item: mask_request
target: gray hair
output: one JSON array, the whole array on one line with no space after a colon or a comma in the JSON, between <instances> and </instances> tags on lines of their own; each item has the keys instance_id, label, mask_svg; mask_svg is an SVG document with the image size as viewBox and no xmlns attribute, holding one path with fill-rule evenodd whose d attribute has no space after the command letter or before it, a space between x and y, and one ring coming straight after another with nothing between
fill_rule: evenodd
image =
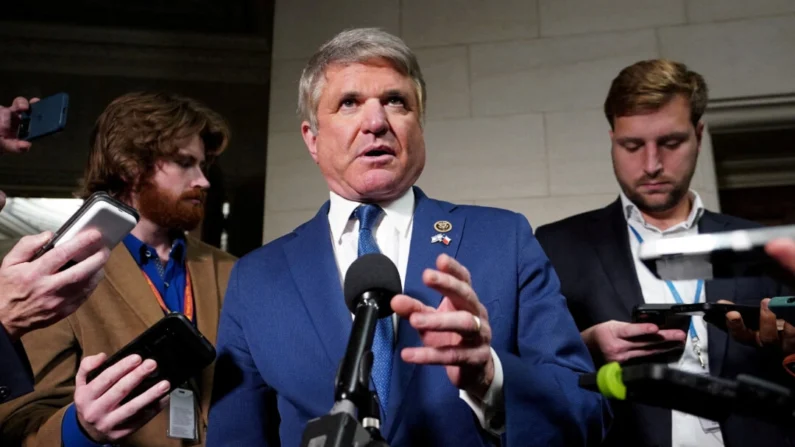
<instances>
[{"instance_id":1,"label":"gray hair","mask_svg":"<svg viewBox=\"0 0 795 447\"><path fill-rule=\"evenodd\" d=\"M322 90L325 70L332 64L350 64L379 58L387 60L398 72L411 78L414 84L419 107L420 120L424 119L426 96L425 83L416 56L400 38L376 28L358 28L341 32L320 47L303 69L299 85L298 112L301 119L308 121L313 132L317 132L317 109Z\"/></svg>"}]
</instances>

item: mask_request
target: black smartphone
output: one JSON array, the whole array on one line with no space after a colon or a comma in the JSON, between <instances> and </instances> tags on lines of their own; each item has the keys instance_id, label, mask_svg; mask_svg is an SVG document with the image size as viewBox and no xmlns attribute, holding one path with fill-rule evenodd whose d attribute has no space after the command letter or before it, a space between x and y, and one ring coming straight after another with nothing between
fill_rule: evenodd
<instances>
[{"instance_id":1,"label":"black smartphone","mask_svg":"<svg viewBox=\"0 0 795 447\"><path fill-rule=\"evenodd\" d=\"M690 315L682 315L671 311L671 305L663 304L645 304L633 307L632 320L633 323L650 323L654 324L660 329L678 329L687 332L690 322Z\"/></svg>"},{"instance_id":2,"label":"black smartphone","mask_svg":"<svg viewBox=\"0 0 795 447\"><path fill-rule=\"evenodd\" d=\"M199 373L214 361L216 352L212 345L182 313L171 312L109 358L101 365L87 374L87 382L91 381L111 366L130 355L137 354L143 359L153 359L157 364L156 370L146 378L122 400L122 404L129 401L163 380L168 380L170 385L169 393Z\"/></svg>"},{"instance_id":3,"label":"black smartphone","mask_svg":"<svg viewBox=\"0 0 795 447\"><path fill-rule=\"evenodd\" d=\"M673 317L687 318L689 325L689 317L693 315L702 315L705 321L727 332L726 321L726 313L730 311L736 311L740 313L746 327L752 330L759 330L759 323L760 307L756 305L726 304L706 302L708 303L682 304L645 304L637 306L633 309L633 322L649 322L659 325L663 324L667 326L669 321L676 321ZM686 325L683 330L688 330ZM663 327L667 329L674 327Z\"/></svg>"},{"instance_id":4,"label":"black smartphone","mask_svg":"<svg viewBox=\"0 0 795 447\"><path fill-rule=\"evenodd\" d=\"M19 139L30 141L61 131L65 128L68 113L69 97L67 93L60 93L46 97L30 105L30 110L21 114L20 124L17 130L17 135Z\"/></svg>"},{"instance_id":5,"label":"black smartphone","mask_svg":"<svg viewBox=\"0 0 795 447\"><path fill-rule=\"evenodd\" d=\"M135 209L113 198L106 193L101 191L93 194L85 200L81 206L59 229L50 240L34 254L33 260L37 259L48 251L72 238L84 230L91 228L97 229L102 235L102 242L108 249L112 249L136 226L139 219L139 214ZM79 258L72 261L80 261Z\"/></svg>"}]
</instances>

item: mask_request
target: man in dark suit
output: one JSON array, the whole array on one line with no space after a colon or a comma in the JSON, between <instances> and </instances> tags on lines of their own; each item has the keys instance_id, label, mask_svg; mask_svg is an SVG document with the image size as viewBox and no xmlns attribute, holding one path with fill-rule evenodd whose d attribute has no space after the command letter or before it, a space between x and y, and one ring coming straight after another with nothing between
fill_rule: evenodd
<instances>
[{"instance_id":1,"label":"man in dark suit","mask_svg":"<svg viewBox=\"0 0 795 447\"><path fill-rule=\"evenodd\" d=\"M780 332L764 298L777 295L779 285L767 278L661 282L637 258L638 245L645 240L756 227L754 223L705 210L698 194L688 188L695 169L704 127L701 118L707 103L707 87L702 77L676 62L651 59L625 68L615 79L605 102L605 113L610 124L614 170L621 189L620 197L607 207L577 215L539 228L535 234L561 278L562 290L577 325L598 366L611 361L644 361L651 355L675 352L671 364L686 371L730 378L742 373L792 385L780 362L792 343L794 330L789 324ZM634 404L616 403L613 407L616 418L605 442L610 445L656 446L787 445L795 440L795 430L786 430L755 420L734 415L719 424L675 411ZM686 329L661 329L652 324L630 324L633 306L646 303L704 302L721 300L762 305L761 331L748 332L736 311L727 315L730 335L694 316Z\"/></svg>"},{"instance_id":2,"label":"man in dark suit","mask_svg":"<svg viewBox=\"0 0 795 447\"><path fill-rule=\"evenodd\" d=\"M102 278L102 267L108 259L109 253L100 243L101 235L95 229L83 233L31 262L33 255L53 237L50 232L24 237L4 256L0 270L0 360L0 404L33 391L33 373L20 340L21 336L35 329L44 327L54 323L74 312L88 297ZM0 107L0 154L25 152L30 149L31 143L18 138L16 134L21 112L29 110L30 104L25 98L17 97L10 107ZM58 272L68 261L80 252L92 254L88 258L63 271ZM5 204L7 196L0 190L0 210Z\"/></svg>"},{"instance_id":3,"label":"man in dark suit","mask_svg":"<svg viewBox=\"0 0 795 447\"><path fill-rule=\"evenodd\" d=\"M605 400L578 387L578 375L592 369L591 360L560 295L557 279L524 217L504 210L453 204L430 199L414 186L425 164L425 150L422 129L425 89L416 57L399 38L371 28L344 31L320 48L303 71L299 89L304 141L330 187L330 199L309 222L241 259L232 272L219 327L217 365L207 445L297 446L308 421L332 409L336 372L351 330L351 314L343 302L341 283L350 264L362 253L382 252L396 264L406 292L391 300L396 316L379 320L373 345L374 361L372 382L381 404L381 431L389 445L453 447L492 445L500 435L505 445L581 445L601 442L606 421Z\"/></svg>"}]
</instances>

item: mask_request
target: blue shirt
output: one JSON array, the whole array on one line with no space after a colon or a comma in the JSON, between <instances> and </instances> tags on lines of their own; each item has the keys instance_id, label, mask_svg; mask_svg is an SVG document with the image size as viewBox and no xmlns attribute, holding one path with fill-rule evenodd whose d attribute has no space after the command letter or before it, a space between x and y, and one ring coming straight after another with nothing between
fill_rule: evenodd
<instances>
[{"instance_id":1,"label":"blue shirt","mask_svg":"<svg viewBox=\"0 0 795 447\"><path fill-rule=\"evenodd\" d=\"M184 312L184 295L186 283L186 267L185 263L186 243L184 238L176 238L173 243L167 264L163 266L155 249L147 245L130 233L123 241L133 258L142 270L150 279L157 289L166 305L170 311ZM80 427L74 405L70 405L65 413L62 424L62 439L63 447L97 447L103 445L95 443L88 438ZM196 320L191 315L192 321ZM157 300L153 295L152 299Z\"/></svg>"}]
</instances>

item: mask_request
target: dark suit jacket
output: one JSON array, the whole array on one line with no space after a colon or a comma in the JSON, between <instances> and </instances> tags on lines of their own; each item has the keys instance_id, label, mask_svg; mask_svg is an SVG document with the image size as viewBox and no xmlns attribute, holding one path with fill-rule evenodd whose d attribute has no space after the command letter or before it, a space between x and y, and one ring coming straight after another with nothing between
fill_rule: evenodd
<instances>
[{"instance_id":1,"label":"dark suit jacket","mask_svg":"<svg viewBox=\"0 0 795 447\"><path fill-rule=\"evenodd\" d=\"M0 446L15 445L50 447L62 445L61 426L64 413L73 400L75 377L82 357L102 352L111 355L163 317L163 313L145 280L139 267L123 244L119 244L112 252L104 269L105 277L87 300L75 313L51 326L28 333L22 339L31 361L36 380L35 391L12 402L0 406ZM191 273L198 329L211 343L215 343L220 308L230 272L236 258L215 248L189 237L187 241L187 266ZM165 437L169 417L165 410L119 444L124 446L169 447L183 446L182 441ZM213 367L209 365L198 378L199 424L200 445L204 445L204 438L211 394Z\"/></svg>"},{"instance_id":2,"label":"dark suit jacket","mask_svg":"<svg viewBox=\"0 0 795 447\"><path fill-rule=\"evenodd\" d=\"M627 223L620 199L604 208L584 213L537 228L536 235L561 280L563 294L580 331L599 323L611 320L630 321L633 307L644 302L630 249ZM733 379L739 374L744 373L775 381L791 387L793 383L783 370L780 356L738 343L718 328L710 325L708 329L710 374ZM619 446L660 446L667 447L671 445L671 412L665 409L613 401L615 419L605 444ZM732 415L720 425L726 446L795 445L795 430L784 430L754 419ZM705 283L707 302L725 299L739 303L758 304L761 299L777 295L780 287L772 280L764 278L714 279ZM706 211L699 222L699 233L709 233L756 227L756 223Z\"/></svg>"},{"instance_id":3,"label":"dark suit jacket","mask_svg":"<svg viewBox=\"0 0 795 447\"><path fill-rule=\"evenodd\" d=\"M597 394L577 387L578 374L593 370L591 359L568 312L556 277L524 217L510 211L453 204L430 199L415 188L416 204L404 293L436 309L443 296L421 283L423 269L434 268L437 257L445 252L462 262L471 271L473 286L488 313L493 333L492 344L503 366L506 432L503 441L509 446L568 446L598 443L602 439L607 405ZM271 445L298 446L307 421L327 413L333 405L335 373L345 350L352 324L350 312L345 305L329 229L327 202L314 218L291 233L243 257L233 269L220 322L214 394L208 434L208 445L263 446ZM404 320L399 322L389 403L382 431L390 446L464 447L492 444L442 367L409 365L400 359L401 348L422 345L418 333ZM450 221L450 245L431 242L436 221ZM269 424L277 417L267 403L276 399L281 422L278 427Z\"/></svg>"},{"instance_id":4,"label":"dark suit jacket","mask_svg":"<svg viewBox=\"0 0 795 447\"><path fill-rule=\"evenodd\" d=\"M33 374L25 352L20 341L13 343L1 325L0 327L0 404L33 391Z\"/></svg>"},{"instance_id":5,"label":"dark suit jacket","mask_svg":"<svg viewBox=\"0 0 795 447\"><path fill-rule=\"evenodd\" d=\"M25 352L21 342L13 342L0 324L0 404L8 401L33 391L33 374ZM19 238L14 238L0 241L0 259L4 258L5 256L19 240Z\"/></svg>"}]
</instances>

